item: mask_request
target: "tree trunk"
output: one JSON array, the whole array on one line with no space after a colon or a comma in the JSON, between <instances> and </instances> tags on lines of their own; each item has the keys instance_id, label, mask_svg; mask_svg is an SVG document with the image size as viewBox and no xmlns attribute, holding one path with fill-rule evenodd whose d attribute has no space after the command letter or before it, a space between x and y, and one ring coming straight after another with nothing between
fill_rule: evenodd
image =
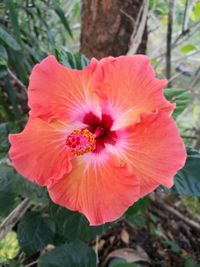
<instances>
[{"instance_id":1,"label":"tree trunk","mask_svg":"<svg viewBox=\"0 0 200 267\"><path fill-rule=\"evenodd\" d=\"M82 21L81 44L81 52L89 58L94 57L98 59L109 55L116 56L129 53L139 53L144 54L146 50L147 38L147 24L146 24L148 8L148 0L124 0L126 1L118 0L82 0Z\"/></svg>"}]
</instances>

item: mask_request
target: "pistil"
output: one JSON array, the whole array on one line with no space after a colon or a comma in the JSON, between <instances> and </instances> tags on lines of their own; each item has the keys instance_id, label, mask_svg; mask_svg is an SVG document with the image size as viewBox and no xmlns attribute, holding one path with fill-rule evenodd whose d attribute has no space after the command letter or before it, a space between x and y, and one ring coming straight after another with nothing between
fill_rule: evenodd
<instances>
[{"instance_id":1,"label":"pistil","mask_svg":"<svg viewBox=\"0 0 200 267\"><path fill-rule=\"evenodd\" d=\"M67 146L70 147L72 153L79 156L80 155L94 151L96 147L96 144L95 135L92 133L87 129L77 129L73 131L67 136L66 143Z\"/></svg>"}]
</instances>

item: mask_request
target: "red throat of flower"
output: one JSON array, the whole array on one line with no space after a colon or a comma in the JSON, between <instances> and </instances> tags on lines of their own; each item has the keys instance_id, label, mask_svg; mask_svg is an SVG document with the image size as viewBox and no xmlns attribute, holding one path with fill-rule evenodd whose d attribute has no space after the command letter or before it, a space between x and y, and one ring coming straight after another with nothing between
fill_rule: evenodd
<instances>
[{"instance_id":1,"label":"red throat of flower","mask_svg":"<svg viewBox=\"0 0 200 267\"><path fill-rule=\"evenodd\" d=\"M85 129L78 129L73 131L67 136L66 143L67 146L70 147L72 153L78 156L90 152L94 151L96 148L96 144L95 135L90 132L89 130Z\"/></svg>"}]
</instances>

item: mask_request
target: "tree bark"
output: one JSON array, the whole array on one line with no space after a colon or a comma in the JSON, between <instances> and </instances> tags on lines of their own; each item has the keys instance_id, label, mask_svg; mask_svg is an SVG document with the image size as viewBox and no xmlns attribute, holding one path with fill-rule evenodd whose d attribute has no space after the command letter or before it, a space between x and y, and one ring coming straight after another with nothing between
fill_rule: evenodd
<instances>
[{"instance_id":1,"label":"tree bark","mask_svg":"<svg viewBox=\"0 0 200 267\"><path fill-rule=\"evenodd\" d=\"M147 26L146 22L147 18L142 19L145 5L148 5L148 0L124 0L126 1L118 0L82 0L82 20L81 43L81 52L89 58L94 57L98 59L109 55L116 56L127 54L131 45L134 43L134 39L133 32L137 33L137 28L140 32L139 36L141 36L139 43L134 51L137 53L144 54L146 50L147 38ZM143 30L139 26L143 20L144 24Z\"/></svg>"}]
</instances>

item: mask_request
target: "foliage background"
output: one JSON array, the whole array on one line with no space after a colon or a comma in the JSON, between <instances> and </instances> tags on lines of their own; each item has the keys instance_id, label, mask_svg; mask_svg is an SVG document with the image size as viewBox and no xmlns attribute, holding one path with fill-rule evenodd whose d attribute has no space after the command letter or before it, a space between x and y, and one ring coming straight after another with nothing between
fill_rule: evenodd
<instances>
[{"instance_id":1,"label":"foliage background","mask_svg":"<svg viewBox=\"0 0 200 267\"><path fill-rule=\"evenodd\" d=\"M52 203L45 189L28 182L18 175L12 167L7 154L9 147L7 136L11 133L20 131L26 122L28 113L26 88L28 84L28 78L33 66L48 54L55 54L61 63L69 67L81 69L88 64L88 60L78 52L80 47L79 41L81 22L81 1L43 0L5 0L0 2L0 241L0 266L29 266L54 267L58 266L75 267L95 267L98 262L97 255L100 236L113 227L114 223L97 227L90 227L84 216L67 210ZM188 148L188 157L186 165L175 177L175 185L171 191L166 193L169 200L172 196L175 203L179 201L186 210L192 210L190 220L194 220L198 223L200 187L200 58L200 1L177 0L173 8L174 13L171 58L172 71L171 76L172 88L166 89L165 94L168 99L176 103L177 107L173 115ZM158 76L165 77L166 63L166 47L163 45L166 41L169 8L168 1L160 0L151 0L148 18L148 45L147 54L151 57L152 63ZM151 212L151 203L154 199L163 201L163 192L167 190L161 187L155 194L140 201L128 210L121 220L125 220L129 224L144 228L148 226L147 217L154 221L154 228L147 230L150 235L153 230L155 235L160 236L157 220ZM199 257L190 251L185 253L175 240L168 237L164 239L171 253L179 253L182 259L181 264L187 267L198 266ZM135 266L135 264L123 264L116 260L107 266Z\"/></svg>"}]
</instances>

